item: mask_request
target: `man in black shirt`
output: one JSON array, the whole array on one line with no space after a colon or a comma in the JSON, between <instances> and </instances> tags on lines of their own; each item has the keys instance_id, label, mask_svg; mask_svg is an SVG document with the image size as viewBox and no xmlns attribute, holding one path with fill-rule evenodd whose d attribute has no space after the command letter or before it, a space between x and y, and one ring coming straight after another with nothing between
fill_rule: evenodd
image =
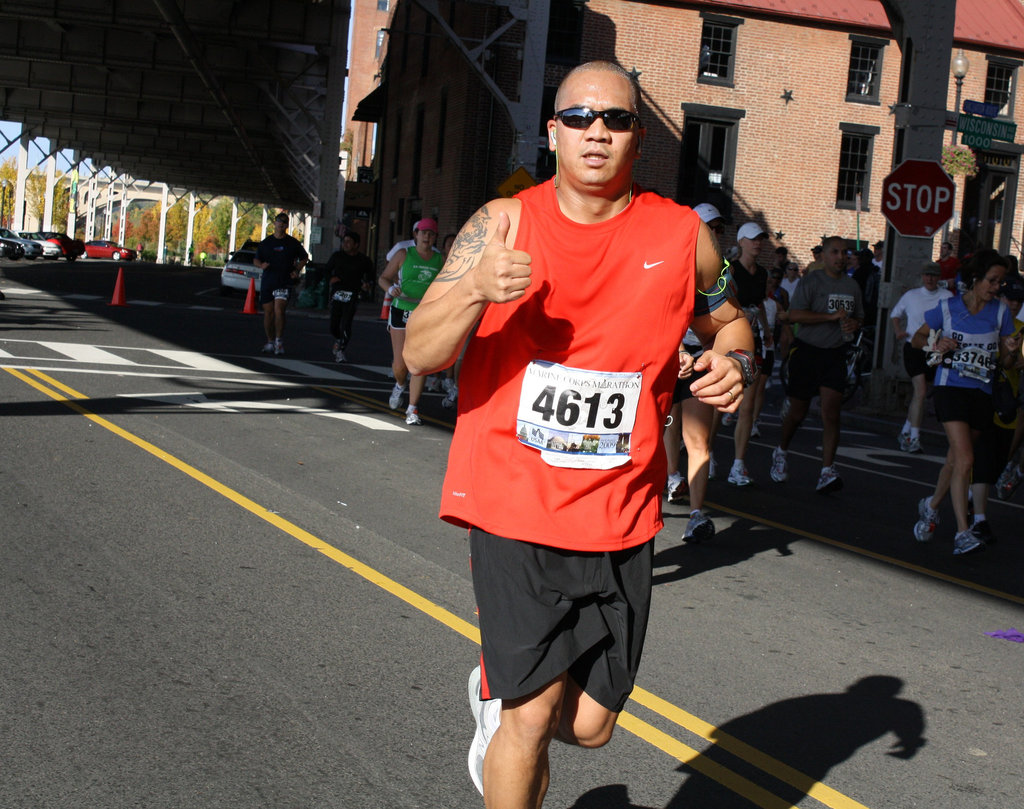
<instances>
[{"instance_id":1,"label":"man in black shirt","mask_svg":"<svg viewBox=\"0 0 1024 809\"><path fill-rule=\"evenodd\" d=\"M264 313L264 325L267 340L261 352L284 355L283 334L285 326L285 313L292 286L310 257L301 243L287 233L289 218L287 213L281 212L275 218L273 233L260 242L253 265L263 270L260 289L260 300Z\"/></svg>"},{"instance_id":2,"label":"man in black shirt","mask_svg":"<svg viewBox=\"0 0 1024 809\"><path fill-rule=\"evenodd\" d=\"M342 240L341 250L334 252L327 262L326 271L330 286L330 331L335 340L332 352L337 362L344 362L346 358L344 352L351 338L353 323L358 305L359 293L369 291L374 280L374 263L365 255L359 252L360 236L358 232L348 230Z\"/></svg>"}]
</instances>

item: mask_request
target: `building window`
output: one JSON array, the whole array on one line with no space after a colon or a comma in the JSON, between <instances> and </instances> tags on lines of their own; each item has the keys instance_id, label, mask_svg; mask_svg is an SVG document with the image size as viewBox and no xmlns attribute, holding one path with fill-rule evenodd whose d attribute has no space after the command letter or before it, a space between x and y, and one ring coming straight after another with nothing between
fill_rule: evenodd
<instances>
[{"instance_id":1,"label":"building window","mask_svg":"<svg viewBox=\"0 0 1024 809\"><path fill-rule=\"evenodd\" d=\"M842 133L836 198L836 207L842 209L857 209L859 196L860 210L869 210L868 194L874 137L880 132L879 128L853 124L839 124Z\"/></svg>"},{"instance_id":2,"label":"building window","mask_svg":"<svg viewBox=\"0 0 1024 809\"><path fill-rule=\"evenodd\" d=\"M1012 118L1014 113L1014 99L1016 87L1016 76L1017 68L1023 63L1016 61L989 57L985 91L985 102L996 105L999 109L998 116Z\"/></svg>"},{"instance_id":3,"label":"building window","mask_svg":"<svg viewBox=\"0 0 1024 809\"><path fill-rule=\"evenodd\" d=\"M704 202L715 204L726 220L731 220L733 188L738 139L739 120L745 116L746 111L693 104L682 104L685 116L677 185L676 201L692 206Z\"/></svg>"},{"instance_id":4,"label":"building window","mask_svg":"<svg viewBox=\"0 0 1024 809\"><path fill-rule=\"evenodd\" d=\"M387 12L389 9L389 0L377 0L377 10L381 12Z\"/></svg>"},{"instance_id":5,"label":"building window","mask_svg":"<svg viewBox=\"0 0 1024 809\"><path fill-rule=\"evenodd\" d=\"M382 29L377 32L375 52L375 60L379 62L381 58L386 32Z\"/></svg>"},{"instance_id":6,"label":"building window","mask_svg":"<svg viewBox=\"0 0 1024 809\"><path fill-rule=\"evenodd\" d=\"M886 41L851 35L851 47L846 96L846 101L851 102L878 104L883 49Z\"/></svg>"},{"instance_id":7,"label":"building window","mask_svg":"<svg viewBox=\"0 0 1024 809\"><path fill-rule=\"evenodd\" d=\"M442 88L439 106L438 121L437 146L435 160L435 167L440 169L443 165L447 114L448 92L446 87Z\"/></svg>"},{"instance_id":8,"label":"building window","mask_svg":"<svg viewBox=\"0 0 1024 809\"><path fill-rule=\"evenodd\" d=\"M698 70L698 81L704 83L733 86L735 71L737 28L744 20L710 13L702 13L703 22Z\"/></svg>"},{"instance_id":9,"label":"building window","mask_svg":"<svg viewBox=\"0 0 1024 809\"><path fill-rule=\"evenodd\" d=\"M577 0L551 0L550 5L546 54L546 60L551 63L574 65L579 64L582 37L583 17L583 4Z\"/></svg>"}]
</instances>

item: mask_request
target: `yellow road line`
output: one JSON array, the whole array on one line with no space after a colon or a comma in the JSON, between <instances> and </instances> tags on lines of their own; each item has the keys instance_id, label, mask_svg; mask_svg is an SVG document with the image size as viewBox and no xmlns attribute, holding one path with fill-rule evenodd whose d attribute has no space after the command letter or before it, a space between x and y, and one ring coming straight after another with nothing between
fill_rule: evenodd
<instances>
[{"instance_id":1,"label":"yellow road line","mask_svg":"<svg viewBox=\"0 0 1024 809\"><path fill-rule=\"evenodd\" d=\"M8 372L46 395L180 471L246 510L479 645L481 636L477 627L338 549L183 461L104 418L91 412L81 405L15 369L4 368ZM666 719L744 760L834 809L868 809L861 804L822 784L743 742L719 731L712 725L637 686L632 695L633 700ZM643 740L749 800L763 809L791 809L791 804L630 713L623 710L617 724ZM68 388L69 393L83 399L87 397ZM36 374L49 381L45 374Z\"/></svg>"}]
</instances>

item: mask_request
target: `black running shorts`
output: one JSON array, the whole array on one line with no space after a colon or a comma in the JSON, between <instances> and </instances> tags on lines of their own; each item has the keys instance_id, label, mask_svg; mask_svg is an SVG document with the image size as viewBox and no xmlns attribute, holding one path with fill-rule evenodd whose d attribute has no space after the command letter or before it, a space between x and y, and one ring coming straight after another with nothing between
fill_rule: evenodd
<instances>
[{"instance_id":1,"label":"black running shorts","mask_svg":"<svg viewBox=\"0 0 1024 809\"><path fill-rule=\"evenodd\" d=\"M908 342L904 342L903 347L903 362L905 370L911 378L924 374L929 381L935 377L935 368L927 366L927 357L926 352L922 349L916 349Z\"/></svg>"},{"instance_id":2,"label":"black running shorts","mask_svg":"<svg viewBox=\"0 0 1024 809\"><path fill-rule=\"evenodd\" d=\"M932 392L936 416L939 422L957 421L967 423L971 429L982 431L993 423L994 407L991 394L979 389L944 385L937 385Z\"/></svg>"},{"instance_id":3,"label":"black running shorts","mask_svg":"<svg viewBox=\"0 0 1024 809\"><path fill-rule=\"evenodd\" d=\"M846 362L846 345L835 348L820 348L797 339L789 356L787 394L795 399L809 401L819 394L820 388L825 387L842 392L845 388Z\"/></svg>"},{"instance_id":4,"label":"black running shorts","mask_svg":"<svg viewBox=\"0 0 1024 809\"><path fill-rule=\"evenodd\" d=\"M640 661L647 626L652 582L653 540L636 547L616 552L573 552L496 536L474 528L470 533L472 572L482 638L482 697L513 699L529 695L566 672L593 699L612 712L620 712L632 689Z\"/></svg>"},{"instance_id":5,"label":"black running shorts","mask_svg":"<svg viewBox=\"0 0 1024 809\"><path fill-rule=\"evenodd\" d=\"M411 310L405 310L399 309L392 305L389 309L389 329L394 330L405 330L406 326Z\"/></svg>"}]
</instances>

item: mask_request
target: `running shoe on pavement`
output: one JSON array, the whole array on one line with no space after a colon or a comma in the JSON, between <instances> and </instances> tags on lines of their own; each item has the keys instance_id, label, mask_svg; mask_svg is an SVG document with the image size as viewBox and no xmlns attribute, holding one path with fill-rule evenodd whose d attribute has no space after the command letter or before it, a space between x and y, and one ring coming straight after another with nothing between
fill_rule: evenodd
<instances>
[{"instance_id":1,"label":"running shoe on pavement","mask_svg":"<svg viewBox=\"0 0 1024 809\"><path fill-rule=\"evenodd\" d=\"M404 386L396 383L394 386L389 398L389 407L392 409L398 409L401 403L402 397L404 390Z\"/></svg>"},{"instance_id":2,"label":"running shoe on pavement","mask_svg":"<svg viewBox=\"0 0 1024 809\"><path fill-rule=\"evenodd\" d=\"M343 351L340 349L335 352L334 357L336 363L342 363L346 362L347 358Z\"/></svg>"},{"instance_id":3,"label":"running shoe on pavement","mask_svg":"<svg viewBox=\"0 0 1024 809\"><path fill-rule=\"evenodd\" d=\"M279 356L284 355L285 351L284 352L283 339L277 338L274 342L274 352L275 356Z\"/></svg>"},{"instance_id":4,"label":"running shoe on pavement","mask_svg":"<svg viewBox=\"0 0 1024 809\"><path fill-rule=\"evenodd\" d=\"M970 530L977 536L987 545L995 544L996 538L992 531L988 520L975 521Z\"/></svg>"},{"instance_id":5,"label":"running shoe on pavement","mask_svg":"<svg viewBox=\"0 0 1024 809\"><path fill-rule=\"evenodd\" d=\"M786 481L788 477L788 465L786 452L777 447L773 450L772 459L772 463L770 471L770 476L773 481L777 483L781 483Z\"/></svg>"},{"instance_id":6,"label":"running shoe on pavement","mask_svg":"<svg viewBox=\"0 0 1024 809\"><path fill-rule=\"evenodd\" d=\"M741 460L733 464L728 477L728 483L740 487L746 486L752 484L753 480L749 475L746 466Z\"/></svg>"},{"instance_id":7,"label":"running shoe on pavement","mask_svg":"<svg viewBox=\"0 0 1024 809\"><path fill-rule=\"evenodd\" d=\"M908 452L911 439L910 432L900 432L898 436L898 447L901 451Z\"/></svg>"},{"instance_id":8,"label":"running shoe on pavement","mask_svg":"<svg viewBox=\"0 0 1024 809\"><path fill-rule=\"evenodd\" d=\"M922 453L923 451L919 437L911 437L908 441L905 451L909 453Z\"/></svg>"},{"instance_id":9,"label":"running shoe on pavement","mask_svg":"<svg viewBox=\"0 0 1024 809\"><path fill-rule=\"evenodd\" d=\"M422 421L419 415L416 407L410 405L406 412L405 424L409 425L421 425Z\"/></svg>"},{"instance_id":10,"label":"running shoe on pavement","mask_svg":"<svg viewBox=\"0 0 1024 809\"><path fill-rule=\"evenodd\" d=\"M684 479L681 473L677 471L678 472L671 473L668 478L665 490L666 498L671 502L671 495Z\"/></svg>"},{"instance_id":11,"label":"running shoe on pavement","mask_svg":"<svg viewBox=\"0 0 1024 809\"><path fill-rule=\"evenodd\" d=\"M689 500L689 488L687 479L680 477L676 485L670 488L668 496L668 501L673 504L679 504Z\"/></svg>"},{"instance_id":12,"label":"running shoe on pavement","mask_svg":"<svg viewBox=\"0 0 1024 809\"><path fill-rule=\"evenodd\" d=\"M274 353L275 346L273 341L267 341L261 349L261 353L268 354Z\"/></svg>"},{"instance_id":13,"label":"running shoe on pavement","mask_svg":"<svg viewBox=\"0 0 1024 809\"><path fill-rule=\"evenodd\" d=\"M999 476L995 487L997 496L1001 500L1007 500L1012 496L1024 478L1024 474L1019 465L1012 461L1010 461Z\"/></svg>"},{"instance_id":14,"label":"running shoe on pavement","mask_svg":"<svg viewBox=\"0 0 1024 809\"><path fill-rule=\"evenodd\" d=\"M834 465L822 468L816 488L816 491L821 494L840 491L843 487L843 481L836 471Z\"/></svg>"},{"instance_id":15,"label":"running shoe on pavement","mask_svg":"<svg viewBox=\"0 0 1024 809\"><path fill-rule=\"evenodd\" d=\"M975 551L984 549L985 543L970 529L957 533L954 539L954 544L953 555L964 555Z\"/></svg>"},{"instance_id":16,"label":"running shoe on pavement","mask_svg":"<svg viewBox=\"0 0 1024 809\"><path fill-rule=\"evenodd\" d=\"M492 737L500 724L501 712L501 701L497 699L484 701L481 697L481 671L478 665L470 674L468 686L469 701L476 725L476 731L469 750L468 765L471 778L478 791L483 795L483 766L486 750Z\"/></svg>"},{"instance_id":17,"label":"running shoe on pavement","mask_svg":"<svg viewBox=\"0 0 1024 809\"><path fill-rule=\"evenodd\" d=\"M750 437L761 437L761 433L759 427L759 421L755 420L751 428Z\"/></svg>"},{"instance_id":18,"label":"running shoe on pavement","mask_svg":"<svg viewBox=\"0 0 1024 809\"><path fill-rule=\"evenodd\" d=\"M939 516L938 511L930 506L930 497L925 497L920 500L918 506L919 520L914 527L914 535L916 540L920 542L925 542L930 541L939 522Z\"/></svg>"},{"instance_id":19,"label":"running shoe on pavement","mask_svg":"<svg viewBox=\"0 0 1024 809\"><path fill-rule=\"evenodd\" d=\"M716 530L713 521L702 511L692 511L683 536L684 541L689 542L698 543L714 536Z\"/></svg>"}]
</instances>

